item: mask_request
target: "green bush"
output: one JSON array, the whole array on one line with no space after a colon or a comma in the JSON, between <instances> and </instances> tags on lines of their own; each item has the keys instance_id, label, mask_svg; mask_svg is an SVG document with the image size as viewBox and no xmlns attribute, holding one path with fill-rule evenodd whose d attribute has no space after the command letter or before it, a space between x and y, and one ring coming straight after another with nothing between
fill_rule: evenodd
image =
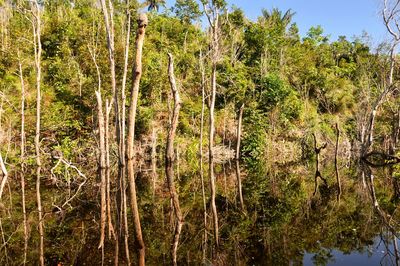
<instances>
[{"instance_id":1,"label":"green bush","mask_svg":"<svg viewBox=\"0 0 400 266\"><path fill-rule=\"evenodd\" d=\"M263 158L264 156L266 145L266 130L267 126L266 121L267 121L266 117L262 113L250 108L247 108L244 117L244 130L242 144L241 148L242 156L247 163L251 163L259 160Z\"/></svg>"}]
</instances>

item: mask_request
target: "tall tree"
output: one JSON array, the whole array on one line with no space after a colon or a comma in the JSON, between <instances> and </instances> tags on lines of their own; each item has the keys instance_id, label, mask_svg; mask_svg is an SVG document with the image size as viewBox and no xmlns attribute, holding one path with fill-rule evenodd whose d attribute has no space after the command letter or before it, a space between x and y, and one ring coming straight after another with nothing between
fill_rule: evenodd
<instances>
[{"instance_id":1,"label":"tall tree","mask_svg":"<svg viewBox=\"0 0 400 266\"><path fill-rule=\"evenodd\" d=\"M36 190L38 211L39 231L40 240L39 249L39 254L40 264L44 266L45 263L44 258L44 229L43 212L42 205L40 188L41 184L41 168L42 164L41 161L40 142L41 120L41 83L42 79L41 74L41 58L42 54L41 31L42 27L41 16L44 6L40 6L37 0L31 1L32 23L33 35L34 51L35 59L36 81L36 125L35 140L36 162L37 166L36 173Z\"/></svg>"},{"instance_id":2,"label":"tall tree","mask_svg":"<svg viewBox=\"0 0 400 266\"><path fill-rule=\"evenodd\" d=\"M137 21L138 23L138 27L136 35L136 54L133 72L133 79L130 94L130 101L128 123L127 148L126 147L127 155L127 168L130 192L131 210L132 212L135 230L135 242L139 258L139 265L145 265L145 245L143 239L139 213L137 200L135 178L135 170L134 168L135 160L134 139L135 133L136 112L139 92L140 81L142 74L142 52L146 28L148 21L146 14L141 13Z\"/></svg>"},{"instance_id":3,"label":"tall tree","mask_svg":"<svg viewBox=\"0 0 400 266\"><path fill-rule=\"evenodd\" d=\"M181 106L181 101L175 78L174 71L173 56L169 53L168 55L169 59L169 63L168 72L171 89L172 94L174 99L174 105L170 121L171 121L169 126L167 140L165 158L165 170L171 199L173 206L175 218L175 227L174 236L173 240L171 253L172 255L173 265L177 265L177 251L181 232L183 223L183 218L182 213L180 207L178 193L177 193L174 181L174 164L175 160L174 145L174 141L179 120L179 113Z\"/></svg>"},{"instance_id":4,"label":"tall tree","mask_svg":"<svg viewBox=\"0 0 400 266\"><path fill-rule=\"evenodd\" d=\"M378 110L381 106L387 99L388 95L392 93L395 89L394 84L394 74L396 59L396 50L400 42L400 25L399 27L400 19L399 15L400 7L400 0L383 0L383 8L381 12L382 18L386 28L392 38L389 50L389 72L385 78L381 91L375 101L373 105L367 121L367 125L364 127L366 131L362 140L361 156L363 157L367 156L369 151L373 145L374 141L374 135L376 119L377 114Z\"/></svg>"},{"instance_id":5,"label":"tall tree","mask_svg":"<svg viewBox=\"0 0 400 266\"><path fill-rule=\"evenodd\" d=\"M208 149L209 155L209 173L211 193L211 207L213 215L214 234L214 238L216 246L219 247L219 231L217 207L215 202L216 194L216 188L214 170L214 150L215 120L214 113L217 88L217 65L221 58L219 42L220 42L220 28L219 21L221 9L225 6L225 1L210 0L212 1L202 1L204 12L208 20L210 28L211 56L212 71L211 76L211 86L209 112L209 145Z\"/></svg>"}]
</instances>

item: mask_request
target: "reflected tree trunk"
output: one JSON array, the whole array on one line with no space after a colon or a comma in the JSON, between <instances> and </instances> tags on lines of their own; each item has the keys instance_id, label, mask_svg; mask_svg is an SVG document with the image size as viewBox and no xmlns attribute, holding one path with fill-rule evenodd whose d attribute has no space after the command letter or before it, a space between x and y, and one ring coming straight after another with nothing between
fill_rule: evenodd
<instances>
[{"instance_id":1,"label":"reflected tree trunk","mask_svg":"<svg viewBox=\"0 0 400 266\"><path fill-rule=\"evenodd\" d=\"M157 149L156 151L157 143L157 136L156 129L153 124L152 136L151 140L152 144L151 155L152 175L153 187L153 200L155 197L156 188L157 176Z\"/></svg>"},{"instance_id":2,"label":"reflected tree trunk","mask_svg":"<svg viewBox=\"0 0 400 266\"><path fill-rule=\"evenodd\" d=\"M319 166L320 167L319 161L320 163L320 152L327 147L327 143L325 143L321 146L318 146L317 141L316 135L313 132L314 144L314 149L316 157L316 166L314 187L314 191L313 195L315 195L318 189L318 179L319 177L322 181L323 179L324 184L327 185L327 182L325 178L324 179L322 175L321 174Z\"/></svg>"},{"instance_id":3,"label":"reflected tree trunk","mask_svg":"<svg viewBox=\"0 0 400 266\"><path fill-rule=\"evenodd\" d=\"M399 238L399 236L397 230L393 227L391 223L392 219L387 219L392 216L388 215L390 214L385 213L385 211L380 208L379 202L376 195L374 180L374 175L372 172L371 168L362 161L361 164L361 170L365 175L367 178L369 182L369 186L368 187L373 207L375 211L379 216L381 219L383 224L395 237Z\"/></svg>"},{"instance_id":4,"label":"reflected tree trunk","mask_svg":"<svg viewBox=\"0 0 400 266\"><path fill-rule=\"evenodd\" d=\"M244 205L242 191L241 177L240 170L240 165L239 160L236 160L236 175L238 187L239 198L240 202L241 209L244 210Z\"/></svg>"},{"instance_id":5,"label":"reflected tree trunk","mask_svg":"<svg viewBox=\"0 0 400 266\"><path fill-rule=\"evenodd\" d=\"M397 237L394 234L393 237L393 244L395 256L395 265L398 266L399 266L400 262L400 258L399 253Z\"/></svg>"},{"instance_id":6,"label":"reflected tree trunk","mask_svg":"<svg viewBox=\"0 0 400 266\"><path fill-rule=\"evenodd\" d=\"M175 188L174 179L174 164L175 160L174 147L174 141L179 120L179 112L181 105L181 101L174 74L173 58L171 54L168 54L169 60L168 74L172 93L174 101L174 105L171 119L171 123L169 127L167 139L165 159L165 168L168 186L175 216L175 225L174 234L171 253L173 265L177 265L177 251L181 232L183 223L183 218L180 207L178 195Z\"/></svg>"},{"instance_id":7,"label":"reflected tree trunk","mask_svg":"<svg viewBox=\"0 0 400 266\"><path fill-rule=\"evenodd\" d=\"M334 158L335 166L335 171L337 182L337 187L338 191L337 198L339 201L342 192L341 187L341 181L339 173L338 164L338 152L339 144L340 132L339 127L337 122L335 125L336 133L336 137L335 154L335 160Z\"/></svg>"}]
</instances>

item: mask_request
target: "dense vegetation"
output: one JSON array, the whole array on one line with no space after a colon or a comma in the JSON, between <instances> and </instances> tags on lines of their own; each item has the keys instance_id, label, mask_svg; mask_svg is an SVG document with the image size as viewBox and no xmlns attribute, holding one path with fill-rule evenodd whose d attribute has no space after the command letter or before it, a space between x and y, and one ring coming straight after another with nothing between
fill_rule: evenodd
<instances>
[{"instance_id":1,"label":"dense vegetation","mask_svg":"<svg viewBox=\"0 0 400 266\"><path fill-rule=\"evenodd\" d=\"M132 252L130 261L136 263L134 252L141 243L133 234L137 228L130 216L137 217L126 199L133 200L132 194L125 196L129 182L125 176L124 135L130 123L119 121L133 104L130 92L138 76L137 57L138 13L147 12L148 21L141 60L143 65L134 132L136 187L141 223L148 264L169 263L174 254L169 255L174 227L177 206L169 201L175 199L173 180L165 184L165 173L157 170L159 166L169 165L166 143L172 127L172 112L177 105L171 91L168 52L174 57L175 74L181 101L172 161L184 221L177 261L186 264L210 260L222 265L239 258L244 263L267 261L272 264L288 263L288 258L301 263L304 250L317 253L316 263L326 263L329 259L315 244L316 239L326 237L322 244L347 251L364 248L362 244L351 242L349 234L361 234L362 243L369 243L381 224L377 218L369 219L371 204L363 199L368 195L357 182L359 173L347 167L365 160L376 165L399 162L398 143L400 132L399 72L396 50L399 41L395 6L387 5L382 16L393 40L371 48L368 35L349 38L344 35L333 41L320 26L311 27L305 36L300 36L293 11L264 10L256 22L249 20L241 9L228 7L224 1L177 0L172 8L161 8L163 1L146 1L142 4L135 1L59 0L44 1L0 0L1 28L0 89L0 182L0 264L38 264L40 260L40 222L44 224L44 257L42 263L54 265L59 262L69 264L114 264L128 264L125 247ZM397 225L397 204L400 196L399 169L394 167L379 184L376 194L381 204L374 210L394 216L386 225L389 231ZM340 169L344 174L342 187L336 187L336 179L319 172L318 159L315 182L326 181L319 191L321 196L315 200L314 172L308 170L319 156L318 146L332 163L337 148ZM240 160L245 171L228 167L226 163L234 156L241 107L243 111L243 129L240 148ZM103 191L101 121L105 117L107 141L107 191ZM207 175L209 153L219 163L215 165L216 195L212 195L214 174ZM219 236L212 224L216 218L211 215L215 201L219 217ZM243 180L243 200L238 204L236 179ZM42 211L37 208L38 181L41 188ZM215 135L211 147L207 149L213 124L215 116ZM364 166L363 177L374 177L368 166ZM107 213L101 197L107 192ZM336 206L337 191L344 195ZM335 168L329 164L326 171L333 174ZM336 231L325 232L326 227L335 227ZM41 113L36 113L40 101ZM333 218L332 209L339 214ZM37 214L43 215L38 223ZM104 218L108 226L101 225ZM126 50L129 56L125 64Z\"/></svg>"}]
</instances>

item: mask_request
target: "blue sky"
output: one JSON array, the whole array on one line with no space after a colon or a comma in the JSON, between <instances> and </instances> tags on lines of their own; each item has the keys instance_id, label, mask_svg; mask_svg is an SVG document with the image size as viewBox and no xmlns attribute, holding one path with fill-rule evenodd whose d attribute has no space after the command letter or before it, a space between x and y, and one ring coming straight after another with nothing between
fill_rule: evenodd
<instances>
[{"instance_id":1,"label":"blue sky","mask_svg":"<svg viewBox=\"0 0 400 266\"><path fill-rule=\"evenodd\" d=\"M297 24L303 37L311 26L321 25L325 33L330 35L332 40L336 40L339 35L346 35L350 40L353 35L360 36L364 30L373 38L372 43L376 44L388 38L383 24L379 14L379 9L381 5L381 0L227 0L230 5L234 5L244 10L247 17L254 20L261 15L261 9L264 8L269 10L276 7L284 11L291 8L296 14L293 20ZM166 0L169 6L175 2L174 0Z\"/></svg>"}]
</instances>

